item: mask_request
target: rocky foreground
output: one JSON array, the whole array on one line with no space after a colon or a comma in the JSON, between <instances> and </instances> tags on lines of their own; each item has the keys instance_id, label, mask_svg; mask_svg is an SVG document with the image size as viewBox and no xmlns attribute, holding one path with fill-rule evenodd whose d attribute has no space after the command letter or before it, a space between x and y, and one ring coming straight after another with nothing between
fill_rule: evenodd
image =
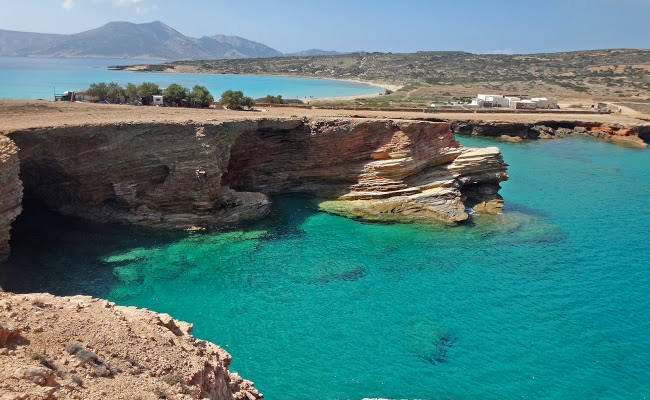
<instances>
[{"instance_id":1,"label":"rocky foreground","mask_svg":"<svg viewBox=\"0 0 650 400\"><path fill-rule=\"evenodd\" d=\"M23 295L0 292L0 400L68 399L180 399L252 400L262 398L251 382L228 370L232 357L217 345L190 336L192 324L175 320L168 315L131 307L117 306L110 302L85 296L59 297L41 293Z\"/></svg>"}]
</instances>

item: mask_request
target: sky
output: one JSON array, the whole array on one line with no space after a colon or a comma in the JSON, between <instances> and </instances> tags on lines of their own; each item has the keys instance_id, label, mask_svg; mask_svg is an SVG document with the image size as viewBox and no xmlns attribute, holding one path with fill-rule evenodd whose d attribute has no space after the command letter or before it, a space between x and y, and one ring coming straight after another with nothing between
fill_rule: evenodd
<instances>
[{"instance_id":1,"label":"sky","mask_svg":"<svg viewBox=\"0 0 650 400\"><path fill-rule=\"evenodd\" d=\"M244 0L0 0L0 29L53 33L74 33L98 27L110 21L150 22L158 19L186 35L196 37L220 33L239 36L263 43L283 52L291 52L313 48L342 51L372 51L411 52L423 50L459 50L477 53L528 53L610 48L650 48L650 0L457 0L453 1L431 0Z\"/></svg>"}]
</instances>

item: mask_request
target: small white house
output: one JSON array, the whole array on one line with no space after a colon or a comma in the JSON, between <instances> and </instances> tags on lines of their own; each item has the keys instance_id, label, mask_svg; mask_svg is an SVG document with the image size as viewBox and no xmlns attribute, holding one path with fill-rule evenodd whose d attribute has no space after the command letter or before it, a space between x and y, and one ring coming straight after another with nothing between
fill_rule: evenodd
<instances>
[{"instance_id":1,"label":"small white house","mask_svg":"<svg viewBox=\"0 0 650 400\"><path fill-rule=\"evenodd\" d=\"M476 101L479 106L486 107L509 107L509 101L505 97L501 95L491 94L478 94Z\"/></svg>"},{"instance_id":2,"label":"small white house","mask_svg":"<svg viewBox=\"0 0 650 400\"><path fill-rule=\"evenodd\" d=\"M153 95L153 100L152 104L155 106L163 106L163 96L161 95Z\"/></svg>"},{"instance_id":3,"label":"small white house","mask_svg":"<svg viewBox=\"0 0 650 400\"><path fill-rule=\"evenodd\" d=\"M510 108L515 108L515 103L522 100L521 99L521 98L513 96L505 96L506 101L507 100L509 109Z\"/></svg>"},{"instance_id":4,"label":"small white house","mask_svg":"<svg viewBox=\"0 0 650 400\"><path fill-rule=\"evenodd\" d=\"M554 98L541 97L537 97L535 98L531 98L531 101L535 102L536 106L536 108L543 109L554 109L559 108L557 104L557 100Z\"/></svg>"}]
</instances>

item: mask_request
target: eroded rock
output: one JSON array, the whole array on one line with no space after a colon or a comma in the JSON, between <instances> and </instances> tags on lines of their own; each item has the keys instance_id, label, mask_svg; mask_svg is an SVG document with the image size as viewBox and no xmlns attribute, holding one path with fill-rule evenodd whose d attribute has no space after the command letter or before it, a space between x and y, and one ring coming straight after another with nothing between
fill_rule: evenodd
<instances>
[{"instance_id":1,"label":"eroded rock","mask_svg":"<svg viewBox=\"0 0 650 400\"><path fill-rule=\"evenodd\" d=\"M57 322L44 325L42 330L26 329L21 335L24 339L19 350L0 354L0 395L24 399L75 398L88 400L150 398L158 390L175 399L249 400L263 397L251 382L228 370L232 358L226 351L214 344L196 339L187 333L177 336L166 325L173 325L183 332L190 326L165 315L161 318L157 313L132 307L106 307L107 301L84 296L60 297L42 293L25 295L0 292L0 302L12 303L11 311L0 306L0 320L5 324L35 326L45 320ZM37 298L51 306L35 310L31 303ZM44 358L37 354L47 355L47 363L51 368L36 363Z\"/></svg>"}]
</instances>

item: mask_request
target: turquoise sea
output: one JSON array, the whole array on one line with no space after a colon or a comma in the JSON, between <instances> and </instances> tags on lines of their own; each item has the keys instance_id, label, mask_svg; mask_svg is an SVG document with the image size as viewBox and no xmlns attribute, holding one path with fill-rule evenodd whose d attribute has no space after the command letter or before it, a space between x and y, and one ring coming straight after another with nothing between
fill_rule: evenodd
<instances>
[{"instance_id":1,"label":"turquoise sea","mask_svg":"<svg viewBox=\"0 0 650 400\"><path fill-rule=\"evenodd\" d=\"M129 82L138 84L145 81L150 81L165 87L172 83L177 83L190 88L197 84L206 86L216 98L225 90L242 90L247 95L257 98L268 94L281 95L285 98L325 97L362 95L383 92L381 88L361 83L319 79L221 74L199 74L159 73L107 70L107 66L146 63L152 60L120 59L43 58L0 57L0 99L40 99L53 100L54 92L59 93L68 90L86 90L91 83L103 81L107 82L114 81L124 85Z\"/></svg>"},{"instance_id":2,"label":"turquoise sea","mask_svg":"<svg viewBox=\"0 0 650 400\"><path fill-rule=\"evenodd\" d=\"M476 218L473 223L458 227L366 223L318 212L310 199L293 196L276 198L274 214L259 223L200 234L153 233L124 227L90 225L30 208L19 218L13 238L14 255L0 271L0 286L17 292L48 291L62 295L82 293L111 299L117 303L150 308L195 323L195 335L221 345L233 355L232 369L254 382L268 399L358 399L365 397L440 399L647 399L650 390L650 152L579 138L503 144L480 138L460 138L465 145L500 146L512 178L502 186L507 211L501 216Z\"/></svg>"}]
</instances>

